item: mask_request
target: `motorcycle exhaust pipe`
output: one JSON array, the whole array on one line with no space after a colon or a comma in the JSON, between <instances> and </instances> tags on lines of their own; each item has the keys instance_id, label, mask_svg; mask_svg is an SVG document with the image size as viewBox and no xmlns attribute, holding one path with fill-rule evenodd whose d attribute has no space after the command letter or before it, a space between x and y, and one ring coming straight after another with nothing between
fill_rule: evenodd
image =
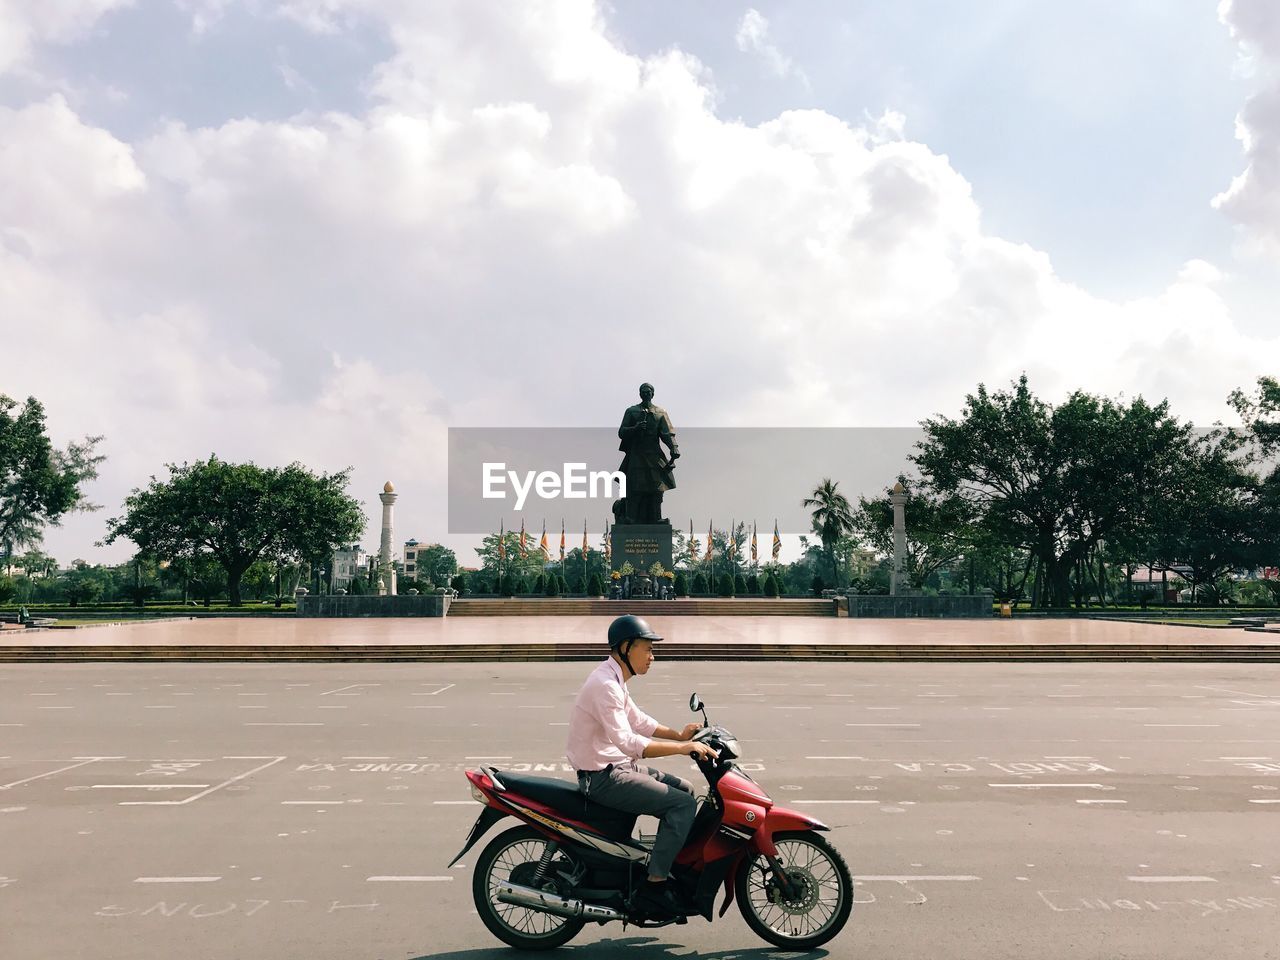
<instances>
[{"instance_id":1,"label":"motorcycle exhaust pipe","mask_svg":"<svg viewBox=\"0 0 1280 960\"><path fill-rule=\"evenodd\" d=\"M587 903L581 900L563 898L557 895L530 887L500 881L496 886L496 898L499 902L526 907L564 917L585 919L595 921L624 920L624 915L618 911L608 907Z\"/></svg>"}]
</instances>

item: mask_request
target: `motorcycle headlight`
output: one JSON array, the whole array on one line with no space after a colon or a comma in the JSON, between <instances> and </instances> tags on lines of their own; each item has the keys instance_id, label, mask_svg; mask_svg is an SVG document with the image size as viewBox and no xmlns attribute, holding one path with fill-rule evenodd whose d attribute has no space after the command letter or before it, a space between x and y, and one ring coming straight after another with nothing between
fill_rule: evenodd
<instances>
[{"instance_id":1,"label":"motorcycle headlight","mask_svg":"<svg viewBox=\"0 0 1280 960\"><path fill-rule=\"evenodd\" d=\"M735 759L740 757L740 749L737 739L727 739L722 741L723 753L731 759Z\"/></svg>"}]
</instances>

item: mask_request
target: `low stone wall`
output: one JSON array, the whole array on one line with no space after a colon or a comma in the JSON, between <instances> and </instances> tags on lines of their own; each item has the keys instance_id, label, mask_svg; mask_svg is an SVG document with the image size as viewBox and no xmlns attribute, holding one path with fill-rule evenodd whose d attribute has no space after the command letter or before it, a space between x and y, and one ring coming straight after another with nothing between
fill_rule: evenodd
<instances>
[{"instance_id":1,"label":"low stone wall","mask_svg":"<svg viewBox=\"0 0 1280 960\"><path fill-rule=\"evenodd\" d=\"M331 595L299 597L297 601L297 615L301 617L445 617L450 603L450 597L434 594L414 595L381 596L375 595Z\"/></svg>"},{"instance_id":2,"label":"low stone wall","mask_svg":"<svg viewBox=\"0 0 1280 960\"><path fill-rule=\"evenodd\" d=\"M848 595L848 616L852 618L990 618L993 614L993 597L991 593L981 593L976 595L927 596L905 595L896 596L876 595Z\"/></svg>"}]
</instances>

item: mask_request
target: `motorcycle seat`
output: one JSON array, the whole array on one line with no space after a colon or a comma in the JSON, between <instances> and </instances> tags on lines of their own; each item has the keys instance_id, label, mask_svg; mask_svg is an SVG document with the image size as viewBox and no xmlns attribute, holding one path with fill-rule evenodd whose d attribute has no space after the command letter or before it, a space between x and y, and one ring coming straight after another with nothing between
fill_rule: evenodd
<instances>
[{"instance_id":1,"label":"motorcycle seat","mask_svg":"<svg viewBox=\"0 0 1280 960\"><path fill-rule=\"evenodd\" d=\"M509 791L523 796L556 810L571 819L590 825L612 839L630 841L637 815L592 802L581 793L576 784L555 778L537 777L497 770L497 776Z\"/></svg>"}]
</instances>

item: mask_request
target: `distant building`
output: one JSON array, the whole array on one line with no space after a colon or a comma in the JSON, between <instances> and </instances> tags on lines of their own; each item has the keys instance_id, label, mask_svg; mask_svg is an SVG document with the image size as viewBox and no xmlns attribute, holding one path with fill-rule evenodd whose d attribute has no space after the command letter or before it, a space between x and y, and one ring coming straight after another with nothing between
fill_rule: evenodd
<instances>
[{"instance_id":1,"label":"distant building","mask_svg":"<svg viewBox=\"0 0 1280 960\"><path fill-rule=\"evenodd\" d=\"M369 556L359 545L355 544L348 547L344 546L337 548L334 553L330 581L331 589L335 590L340 588L350 590L351 582L358 576L367 576L367 568Z\"/></svg>"},{"instance_id":2,"label":"distant building","mask_svg":"<svg viewBox=\"0 0 1280 960\"><path fill-rule=\"evenodd\" d=\"M410 579L417 579L417 558L419 543L416 539L410 539L404 543L402 556L403 558L403 570L405 578Z\"/></svg>"}]
</instances>

